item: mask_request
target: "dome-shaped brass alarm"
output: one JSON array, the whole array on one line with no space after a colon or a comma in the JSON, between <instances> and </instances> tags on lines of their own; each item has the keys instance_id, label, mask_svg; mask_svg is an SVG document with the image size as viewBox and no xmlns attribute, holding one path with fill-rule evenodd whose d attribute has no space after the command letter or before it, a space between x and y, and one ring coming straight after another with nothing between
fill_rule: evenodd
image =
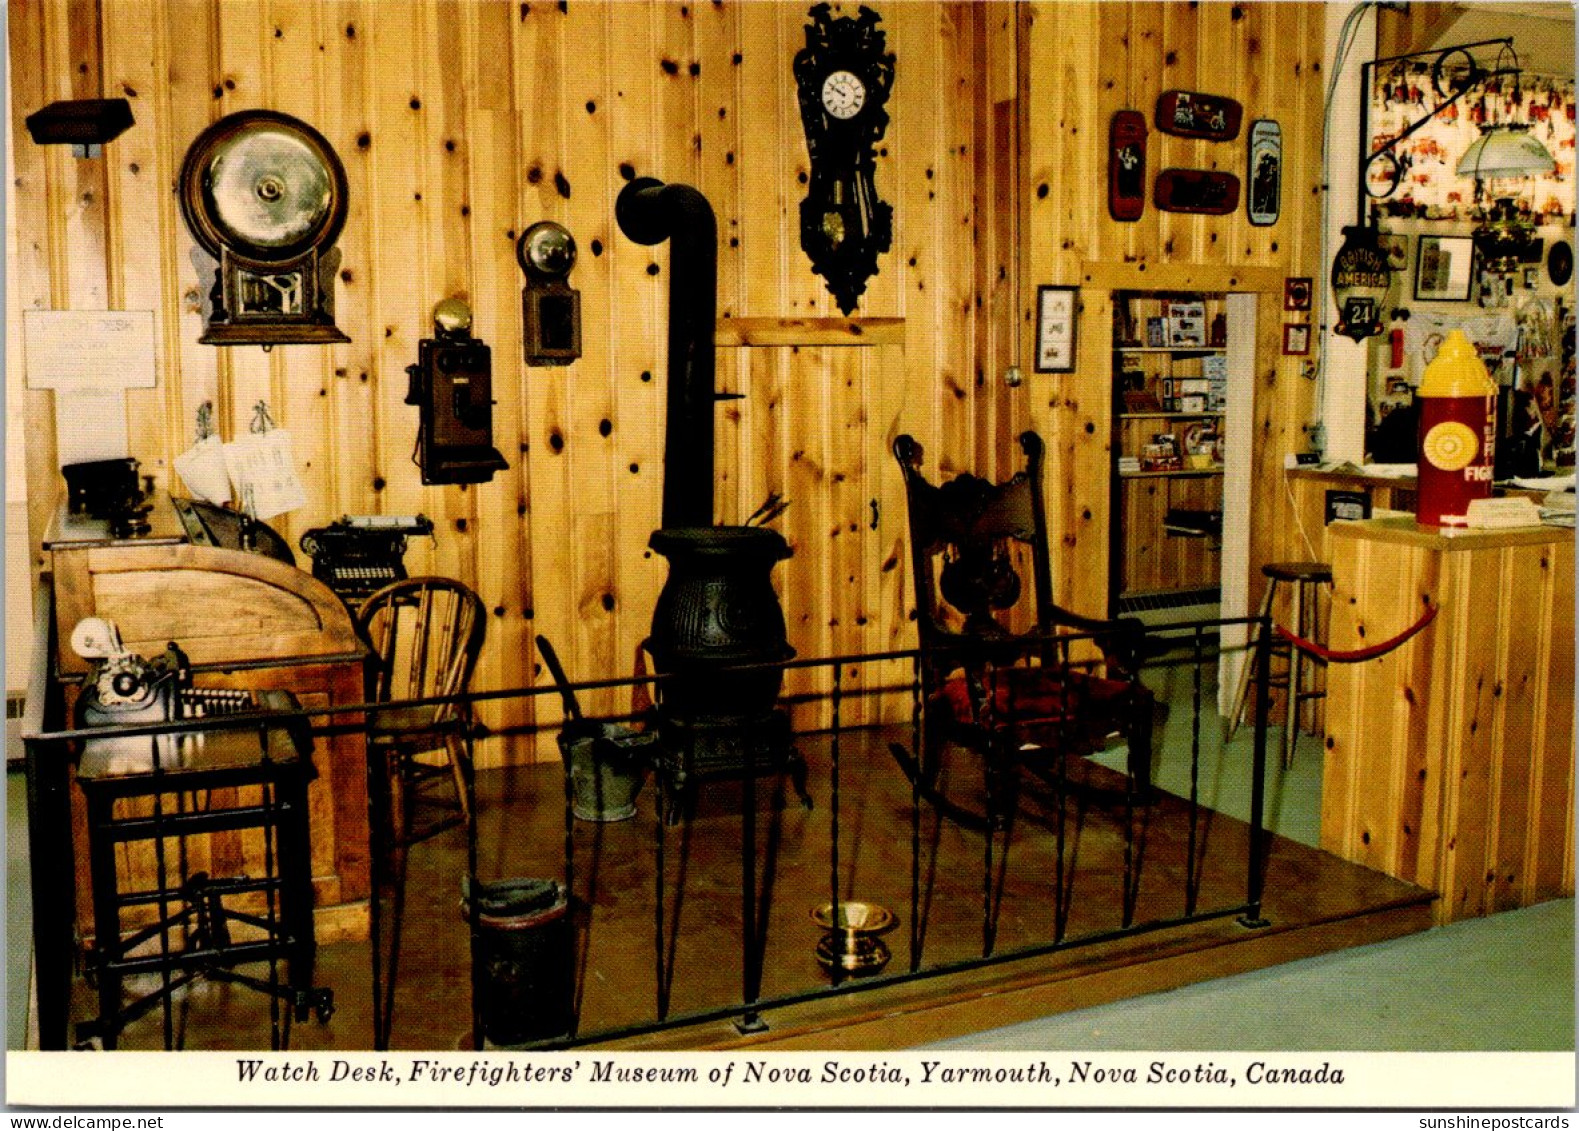
<instances>
[{"instance_id":1,"label":"dome-shaped brass alarm","mask_svg":"<svg viewBox=\"0 0 1579 1131\"><path fill-rule=\"evenodd\" d=\"M266 110L251 110L229 115L209 127L188 147L177 186L184 221L215 274L201 342L218 345L340 342L350 340L334 326L333 311L334 277L340 257L333 245L344 224L349 202L345 170L330 144L313 127L288 115Z\"/></svg>"}]
</instances>

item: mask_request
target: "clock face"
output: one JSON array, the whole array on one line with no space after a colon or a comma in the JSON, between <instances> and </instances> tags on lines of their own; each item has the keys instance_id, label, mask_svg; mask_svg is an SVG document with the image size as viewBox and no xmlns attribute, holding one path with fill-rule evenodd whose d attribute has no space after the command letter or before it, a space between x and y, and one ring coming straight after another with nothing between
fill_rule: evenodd
<instances>
[{"instance_id":1,"label":"clock face","mask_svg":"<svg viewBox=\"0 0 1579 1131\"><path fill-rule=\"evenodd\" d=\"M824 80L821 92L822 106L832 117L845 120L855 117L864 107L866 100L866 87L860 78L848 70L840 70L830 73Z\"/></svg>"}]
</instances>

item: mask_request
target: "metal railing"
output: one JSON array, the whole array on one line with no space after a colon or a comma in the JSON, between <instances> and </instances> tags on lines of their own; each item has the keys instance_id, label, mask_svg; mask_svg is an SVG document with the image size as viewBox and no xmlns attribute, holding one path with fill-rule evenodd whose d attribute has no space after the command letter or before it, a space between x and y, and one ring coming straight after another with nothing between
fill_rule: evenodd
<instances>
[{"instance_id":1,"label":"metal railing","mask_svg":"<svg viewBox=\"0 0 1579 1131\"><path fill-rule=\"evenodd\" d=\"M684 851L694 818L686 805L667 806L659 789L648 860L655 893L651 919L588 912L577 916L573 949L584 956L604 931L652 938L655 991L650 1009L633 1010L630 993L617 993L623 1011L599 1013L576 988L570 1031L540 1043L545 1048L597 1044L705 1022L733 1020L741 1033L758 1030L775 1009L984 969L1212 920L1235 918L1246 927L1261 926L1268 834L1264 825L1270 624L1265 618L1225 618L1169 625L1167 655L1146 661L1141 681L1189 679L1188 692L1167 696L1164 764L1176 765L1188 742L1184 773L1154 800L1136 796L1125 773L1083 758L1077 778L1066 756L1015 769L1005 797L992 782L975 792L989 803L982 826L974 829L939 807L922 770L929 736L920 651L913 650L796 660L770 666L801 670L799 698L812 699L810 672L822 679L826 726L793 734L794 744L818 752L813 791L826 795L827 839L814 860L809 839L789 865L826 868L828 905L838 908L852 875L849 791L876 783L903 801L908 783L908 813L889 831L908 836L908 935L887 970L858 976L828 965L825 979L767 985L764 978L774 887L771 872L759 873L759 857L780 865L783 779L779 773L765 841L758 838L760 790L769 777L748 760L739 777L740 892L739 996L676 1009L675 922L665 918L671 878L684 887ZM1251 625L1257 703L1249 749L1217 746L1218 759L1249 758L1250 797L1241 858L1211 857L1214 895L1206 898L1207 828L1216 817L1201 796L1204 753L1222 736L1218 718L1204 703L1208 666L1217 661L1222 627ZM957 928L949 946L929 947L935 914L927 868L936 869L945 826L953 844L980 836L979 942L962 951ZM1075 880L1086 815L1098 811L1121 840L1122 885L1108 918L1086 914ZM848 684L858 669L909 664L909 683L861 692L909 697L909 722L851 729L844 721ZM387 1047L392 1032L393 970L378 971L382 932L403 926L379 919L379 888L395 879L387 870L375 875L373 951L376 1047ZM578 841L568 761L563 768L563 834L558 859L541 860L542 870L562 873L573 909L578 899ZM91 737L149 735L226 726L224 719L35 734L29 749L42 749ZM317 737L357 732L374 704L353 704L288 713L310 721ZM654 686L662 713L662 675L571 682L573 692ZM469 704L561 694L561 688L549 684L451 697ZM1034 658L1094 672L1077 654L1088 638L1072 634ZM1006 882L1011 855L1022 846L1047 868L1039 882ZM1183 873L1144 867L1147 849L1164 840L1183 846ZM388 829L371 831L375 869L389 859ZM475 874L477 823L473 821L468 868ZM477 1047L483 1047L480 1016L474 1002L473 1023ZM1148 652L1162 653L1162 635L1147 634ZM701 818L712 829L723 829L723 816ZM1017 928L1006 937L1004 918L1011 911ZM1176 720L1187 699L1188 729ZM1044 930L1023 927L1031 919L1045 922ZM1236 877L1230 897L1221 877ZM907 770L899 749L914 759Z\"/></svg>"}]
</instances>

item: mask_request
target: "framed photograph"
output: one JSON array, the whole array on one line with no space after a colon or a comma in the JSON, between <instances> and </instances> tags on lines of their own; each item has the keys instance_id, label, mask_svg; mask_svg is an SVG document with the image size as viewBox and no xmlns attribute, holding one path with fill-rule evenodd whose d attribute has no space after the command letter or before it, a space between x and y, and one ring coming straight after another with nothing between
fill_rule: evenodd
<instances>
[{"instance_id":1,"label":"framed photograph","mask_svg":"<svg viewBox=\"0 0 1579 1131\"><path fill-rule=\"evenodd\" d=\"M1414 297L1417 301L1469 301L1473 280L1474 245L1471 237L1423 235L1418 237Z\"/></svg>"},{"instance_id":2,"label":"framed photograph","mask_svg":"<svg viewBox=\"0 0 1579 1131\"><path fill-rule=\"evenodd\" d=\"M1378 233L1376 244L1386 258L1388 266L1395 274L1400 274L1406 270L1408 265L1408 252L1409 238L1407 234L1399 233Z\"/></svg>"},{"instance_id":3,"label":"framed photograph","mask_svg":"<svg viewBox=\"0 0 1579 1131\"><path fill-rule=\"evenodd\" d=\"M1285 324L1283 328L1283 335L1282 354L1287 355L1305 355L1309 353L1310 343L1310 325L1301 323L1299 324Z\"/></svg>"},{"instance_id":4,"label":"framed photograph","mask_svg":"<svg viewBox=\"0 0 1579 1131\"><path fill-rule=\"evenodd\" d=\"M1077 304L1078 287L1043 285L1038 287L1038 308L1035 371L1041 373L1062 373L1073 372L1075 367Z\"/></svg>"},{"instance_id":5,"label":"framed photograph","mask_svg":"<svg viewBox=\"0 0 1579 1131\"><path fill-rule=\"evenodd\" d=\"M1285 287L1284 309L1290 311L1309 311L1312 307L1313 286L1311 278L1307 277L1286 278Z\"/></svg>"},{"instance_id":6,"label":"framed photograph","mask_svg":"<svg viewBox=\"0 0 1579 1131\"><path fill-rule=\"evenodd\" d=\"M1529 290L1533 290L1537 288L1539 284L1539 269L1536 267L1525 267L1523 273L1523 284L1525 289Z\"/></svg>"}]
</instances>

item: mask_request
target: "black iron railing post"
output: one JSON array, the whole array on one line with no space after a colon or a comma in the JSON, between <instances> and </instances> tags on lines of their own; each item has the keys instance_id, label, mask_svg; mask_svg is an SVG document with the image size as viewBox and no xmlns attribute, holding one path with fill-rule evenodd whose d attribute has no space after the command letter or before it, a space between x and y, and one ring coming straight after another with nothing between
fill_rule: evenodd
<instances>
[{"instance_id":1,"label":"black iron railing post","mask_svg":"<svg viewBox=\"0 0 1579 1131\"><path fill-rule=\"evenodd\" d=\"M1261 915L1263 892L1266 846L1263 822L1268 721L1270 709L1270 667L1272 626L1270 616L1264 614L1256 622L1256 645L1254 655L1256 690L1256 712L1253 747L1247 890L1247 910L1238 920L1243 926L1255 928L1270 925Z\"/></svg>"},{"instance_id":2,"label":"black iron railing post","mask_svg":"<svg viewBox=\"0 0 1579 1131\"><path fill-rule=\"evenodd\" d=\"M911 881L910 904L910 970L915 973L921 964L922 938L920 919L920 826L921 776L923 772L922 697L921 660L919 654L913 659L911 691L912 701L911 740L915 758L914 771L910 776L911 792Z\"/></svg>"},{"instance_id":3,"label":"black iron railing post","mask_svg":"<svg viewBox=\"0 0 1579 1131\"><path fill-rule=\"evenodd\" d=\"M840 865L839 856L840 826L841 746L839 736L840 697L842 693L841 664L833 667L832 710L834 726L830 748L830 919L836 931L840 924ZM843 979L843 971L835 962L829 968L833 984L837 987Z\"/></svg>"},{"instance_id":4,"label":"black iron railing post","mask_svg":"<svg viewBox=\"0 0 1579 1131\"><path fill-rule=\"evenodd\" d=\"M1200 728L1202 701L1202 630L1198 625L1192 637L1193 669L1192 692L1192 718L1189 804L1185 896L1185 916L1194 915L1199 887L1197 852L1199 809Z\"/></svg>"},{"instance_id":5,"label":"black iron railing post","mask_svg":"<svg viewBox=\"0 0 1579 1131\"><path fill-rule=\"evenodd\" d=\"M741 1034L760 1031L766 1028L754 1006L760 994L763 955L759 946L759 932L757 920L756 797L756 744L748 737L742 744L744 751L744 776L741 793L742 815L741 889L742 931L742 1001L747 1009L735 1025Z\"/></svg>"}]
</instances>

